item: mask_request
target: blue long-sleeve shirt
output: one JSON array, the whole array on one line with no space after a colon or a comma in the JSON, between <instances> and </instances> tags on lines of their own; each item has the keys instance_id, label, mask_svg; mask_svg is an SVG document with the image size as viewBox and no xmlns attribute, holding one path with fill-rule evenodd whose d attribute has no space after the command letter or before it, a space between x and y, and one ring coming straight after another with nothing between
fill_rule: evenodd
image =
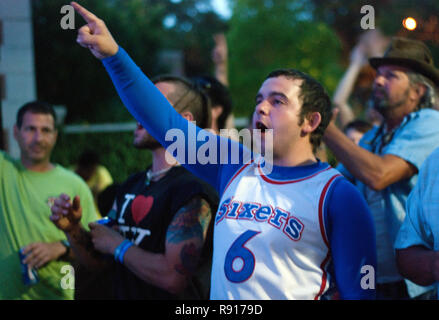
<instances>
[{"instance_id":1,"label":"blue long-sleeve shirt","mask_svg":"<svg viewBox=\"0 0 439 320\"><path fill-rule=\"evenodd\" d=\"M119 48L118 53L111 57L104 59L103 63L109 74L124 104L135 118L144 126L146 130L166 148L175 143L175 139L165 139L169 130L177 129L184 133L184 140L183 151L175 154L177 160L189 170L215 187L221 196L227 184L232 177L252 155L244 146L228 139L218 136L200 128L180 116L150 80L142 72L123 49ZM374 274L376 266L376 249L374 224L367 205L364 199L352 184L343 178L339 178L330 186L324 208L325 222L325 228L329 242L332 260L332 275L342 299L371 299L375 298L374 281ZM284 167L274 166L269 177L278 180L289 180L307 176L330 166L326 163L319 162L313 165L298 167ZM217 146L215 163L200 164L194 156L206 142L214 140ZM230 161L220 161L221 153L225 145L229 148L237 147L241 155L240 161L236 164L230 164ZM204 137L203 141L196 139L199 135ZM368 281L362 281L363 277L368 277Z\"/></svg>"}]
</instances>

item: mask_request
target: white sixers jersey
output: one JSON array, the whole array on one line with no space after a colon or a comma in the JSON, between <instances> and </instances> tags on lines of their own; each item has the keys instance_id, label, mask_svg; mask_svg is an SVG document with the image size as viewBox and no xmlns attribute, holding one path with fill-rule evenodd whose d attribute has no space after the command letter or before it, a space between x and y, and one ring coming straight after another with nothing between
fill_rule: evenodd
<instances>
[{"instance_id":1,"label":"white sixers jersey","mask_svg":"<svg viewBox=\"0 0 439 320\"><path fill-rule=\"evenodd\" d=\"M325 197L332 182L340 175L338 171L329 167L302 179L287 181L274 181L265 176L257 164L252 163L244 166L233 176L225 190L215 219L213 260L211 284L211 299L319 299L329 286L328 274L325 270L330 261L329 245L324 228L323 212Z\"/></svg>"}]
</instances>

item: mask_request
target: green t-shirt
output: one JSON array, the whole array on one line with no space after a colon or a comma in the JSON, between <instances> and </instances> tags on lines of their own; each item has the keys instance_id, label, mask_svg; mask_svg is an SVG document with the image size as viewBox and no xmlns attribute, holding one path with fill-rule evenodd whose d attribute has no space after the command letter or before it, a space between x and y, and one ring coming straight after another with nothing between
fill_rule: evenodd
<instances>
[{"instance_id":1,"label":"green t-shirt","mask_svg":"<svg viewBox=\"0 0 439 320\"><path fill-rule=\"evenodd\" d=\"M0 152L0 299L73 299L74 290L70 289L72 283L71 278L74 274L68 262L59 260L50 262L38 270L39 282L31 286L25 286L22 279L19 256L18 252L20 248L35 242L53 242L66 239L65 234L57 228L49 219L51 213L50 208L51 202L62 193L66 193L72 198L78 194L83 210L82 225L87 228L88 223L97 219L94 207L92 195L88 187L79 176L56 164L54 169L43 173L27 170L19 160L12 159L8 154Z\"/></svg>"}]
</instances>

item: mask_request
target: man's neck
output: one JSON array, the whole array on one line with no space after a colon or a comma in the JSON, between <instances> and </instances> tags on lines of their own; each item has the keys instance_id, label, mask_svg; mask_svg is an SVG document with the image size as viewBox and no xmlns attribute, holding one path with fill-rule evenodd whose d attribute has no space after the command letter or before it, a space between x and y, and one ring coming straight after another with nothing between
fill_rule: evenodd
<instances>
[{"instance_id":1,"label":"man's neck","mask_svg":"<svg viewBox=\"0 0 439 320\"><path fill-rule=\"evenodd\" d=\"M292 160L283 158L284 159L275 159L273 160L273 164L277 166L290 167L302 166L311 165L317 163L317 160L315 156L305 159L296 159Z\"/></svg>"},{"instance_id":2,"label":"man's neck","mask_svg":"<svg viewBox=\"0 0 439 320\"><path fill-rule=\"evenodd\" d=\"M21 161L24 167L28 170L36 172L46 172L51 170L56 166L48 161L36 163L22 158L21 158Z\"/></svg>"},{"instance_id":3,"label":"man's neck","mask_svg":"<svg viewBox=\"0 0 439 320\"><path fill-rule=\"evenodd\" d=\"M403 118L401 119L386 119L385 123L386 123L385 129L386 127L387 131L391 131L398 127L401 123L403 119Z\"/></svg>"},{"instance_id":4,"label":"man's neck","mask_svg":"<svg viewBox=\"0 0 439 320\"><path fill-rule=\"evenodd\" d=\"M290 167L301 166L309 165L317 163L317 159L312 151L312 147L307 145L307 146L302 148L296 147L293 152L289 152L283 155L279 156L273 155L273 164L277 166L286 166Z\"/></svg>"},{"instance_id":5,"label":"man's neck","mask_svg":"<svg viewBox=\"0 0 439 320\"><path fill-rule=\"evenodd\" d=\"M166 149L165 149L161 147L152 151L152 173L157 172L163 170L164 170L173 166L176 164L176 160L173 158L168 154L168 157L166 157L166 153L167 153ZM166 158L170 159L174 159L175 163L167 163Z\"/></svg>"},{"instance_id":6,"label":"man's neck","mask_svg":"<svg viewBox=\"0 0 439 320\"><path fill-rule=\"evenodd\" d=\"M406 116L412 112L412 111L408 112L405 112L397 115L389 116L385 117L386 129L389 131L391 131L400 126Z\"/></svg>"},{"instance_id":7,"label":"man's neck","mask_svg":"<svg viewBox=\"0 0 439 320\"><path fill-rule=\"evenodd\" d=\"M387 128L388 131L394 130L396 128L401 124L406 116L416 110L416 105L412 104L409 105L403 106L402 106L393 110L392 110L385 115L383 115Z\"/></svg>"}]
</instances>

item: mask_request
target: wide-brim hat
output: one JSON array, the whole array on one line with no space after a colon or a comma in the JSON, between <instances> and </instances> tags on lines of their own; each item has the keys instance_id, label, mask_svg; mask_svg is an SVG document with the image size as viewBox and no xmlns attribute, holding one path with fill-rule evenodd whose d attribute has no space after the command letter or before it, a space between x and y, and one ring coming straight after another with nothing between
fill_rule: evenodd
<instances>
[{"instance_id":1,"label":"wide-brim hat","mask_svg":"<svg viewBox=\"0 0 439 320\"><path fill-rule=\"evenodd\" d=\"M370 65L376 69L383 65L396 65L408 68L415 72L420 73L432 81L435 85L439 87L439 70L435 67L431 52L427 46L421 41L398 37L393 37L391 42L383 57L373 57L369 59Z\"/></svg>"}]
</instances>

